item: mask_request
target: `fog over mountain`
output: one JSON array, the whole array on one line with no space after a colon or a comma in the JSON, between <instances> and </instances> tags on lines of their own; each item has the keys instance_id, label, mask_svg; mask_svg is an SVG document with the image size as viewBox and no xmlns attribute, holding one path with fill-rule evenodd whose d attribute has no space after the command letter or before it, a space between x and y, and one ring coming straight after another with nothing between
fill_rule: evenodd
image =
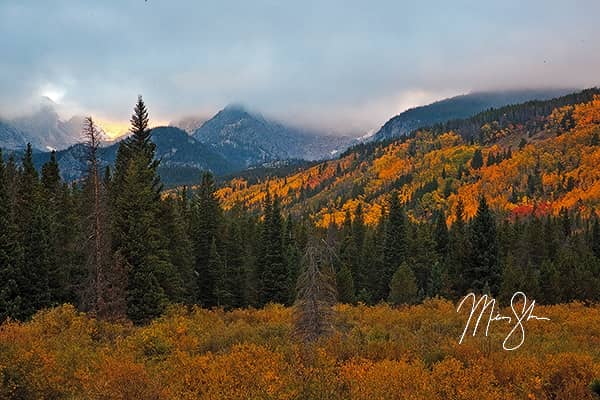
<instances>
[{"instance_id":1,"label":"fog over mountain","mask_svg":"<svg viewBox=\"0 0 600 400\"><path fill-rule=\"evenodd\" d=\"M201 127L203 123L210 119L210 116L203 116L205 117L197 116L188 116L170 122L169 126L177 127L185 131L190 134L194 133L197 129Z\"/></svg>"},{"instance_id":2,"label":"fog over mountain","mask_svg":"<svg viewBox=\"0 0 600 400\"><path fill-rule=\"evenodd\" d=\"M0 126L0 147L11 148L23 148L29 141L33 147L40 150L63 149L81 141L81 130L84 120L83 116L75 115L68 118L61 118L57 110L58 105L48 98L40 98L39 103L30 112L14 118L2 118L2 126Z\"/></svg>"},{"instance_id":3,"label":"fog over mountain","mask_svg":"<svg viewBox=\"0 0 600 400\"><path fill-rule=\"evenodd\" d=\"M228 160L248 166L265 162L288 159L297 159L314 160L332 157L340 148L344 148L352 142L352 137L329 136L319 132L309 131L289 126L279 122L268 119L257 113L249 111L241 105L229 105L219 112L193 133L193 137L199 141L211 146Z\"/></svg>"},{"instance_id":4,"label":"fog over mountain","mask_svg":"<svg viewBox=\"0 0 600 400\"><path fill-rule=\"evenodd\" d=\"M3 39L0 81L0 114L5 118L27 113L40 96L47 96L74 115L92 115L127 125L132 105L138 94L143 94L153 121L168 122L180 116L196 115L198 110L216 112L223 105L238 101L261 110L267 117L318 130L358 136L380 127L385 120L410 108L463 93L512 89L566 87L581 88L599 85L600 55L600 26L596 20L600 12L600 2L586 0L575 6L570 2L507 0L481 6L465 0L432 4L383 0L375 6L359 0L284 2L260 1L206 2L116 1L79 2L61 0L49 2L0 1L0 35Z\"/></svg>"},{"instance_id":5,"label":"fog over mountain","mask_svg":"<svg viewBox=\"0 0 600 400\"><path fill-rule=\"evenodd\" d=\"M500 107L532 100L545 100L561 96L576 91L573 89L530 89L526 90L518 90L487 92L478 92L462 95L440 100L430 104L409 109L391 118L372 136L372 140L383 140L408 134L416 129L446 122L455 119L467 118L487 109Z\"/></svg>"}]
</instances>

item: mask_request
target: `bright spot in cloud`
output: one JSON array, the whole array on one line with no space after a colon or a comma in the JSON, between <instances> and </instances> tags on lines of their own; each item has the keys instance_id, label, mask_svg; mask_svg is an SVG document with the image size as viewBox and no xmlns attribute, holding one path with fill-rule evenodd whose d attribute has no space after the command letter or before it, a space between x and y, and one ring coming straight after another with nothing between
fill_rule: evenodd
<instances>
[{"instance_id":1,"label":"bright spot in cloud","mask_svg":"<svg viewBox=\"0 0 600 400\"><path fill-rule=\"evenodd\" d=\"M41 88L40 92L41 96L46 97L55 103L60 103L63 98L64 98L65 94L65 90L55 86L51 84L48 84Z\"/></svg>"}]
</instances>

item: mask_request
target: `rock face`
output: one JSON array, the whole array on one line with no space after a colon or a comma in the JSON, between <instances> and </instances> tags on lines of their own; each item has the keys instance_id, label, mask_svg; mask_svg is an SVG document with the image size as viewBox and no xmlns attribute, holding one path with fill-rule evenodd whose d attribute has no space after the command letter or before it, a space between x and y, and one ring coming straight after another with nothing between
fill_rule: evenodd
<instances>
[{"instance_id":1,"label":"rock face","mask_svg":"<svg viewBox=\"0 0 600 400\"><path fill-rule=\"evenodd\" d=\"M413 130L456 119L467 118L487 109L500 107L505 105L520 103L531 100L545 100L557 97L573 92L573 89L549 89L547 90L521 90L494 92L480 92L458 96L443 100L424 106L413 108L403 112L387 121L379 131L373 136L371 140L380 141L409 134Z\"/></svg>"},{"instance_id":2,"label":"rock face","mask_svg":"<svg viewBox=\"0 0 600 400\"><path fill-rule=\"evenodd\" d=\"M265 118L259 114L251 113L241 106L237 105L230 105L219 112L193 133L193 137L199 141L210 146L232 163L240 167L245 167L277 160L294 159L317 160L331 157L334 152L350 144L353 139L346 137L340 137L323 135L288 126Z\"/></svg>"}]
</instances>

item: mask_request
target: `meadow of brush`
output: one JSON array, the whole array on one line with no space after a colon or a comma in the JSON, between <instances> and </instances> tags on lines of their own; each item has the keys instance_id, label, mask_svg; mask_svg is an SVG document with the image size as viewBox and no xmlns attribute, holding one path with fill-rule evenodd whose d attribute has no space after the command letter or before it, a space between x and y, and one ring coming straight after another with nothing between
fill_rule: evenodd
<instances>
[{"instance_id":1,"label":"meadow of brush","mask_svg":"<svg viewBox=\"0 0 600 400\"><path fill-rule=\"evenodd\" d=\"M466 312L457 313L455 304L444 300L430 300L421 305L393 308L388 306L336 305L333 335L311 345L301 344L293 336L291 309L276 305L264 308L229 311L174 307L164 316L147 326L135 327L128 323L113 323L95 320L67 305L40 312L27 323L7 322L0 329L0 399L593 399L590 383L600 377L600 306L575 303L551 306L536 306L536 315L549 317L551 321L529 321L526 325L526 340L519 349L509 352L502 349L502 342L510 328L509 324L493 323L487 338L481 333L458 344L467 316Z\"/></svg>"}]
</instances>

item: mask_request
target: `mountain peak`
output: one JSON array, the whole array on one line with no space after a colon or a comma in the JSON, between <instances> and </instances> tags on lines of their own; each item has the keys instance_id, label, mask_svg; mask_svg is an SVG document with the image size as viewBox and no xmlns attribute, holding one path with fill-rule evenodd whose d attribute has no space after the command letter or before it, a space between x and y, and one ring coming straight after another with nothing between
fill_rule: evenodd
<instances>
[{"instance_id":1,"label":"mountain peak","mask_svg":"<svg viewBox=\"0 0 600 400\"><path fill-rule=\"evenodd\" d=\"M285 159L304 159L313 160L331 157L331 152L347 145L349 141L347 138L332 137L309 133L264 117L258 113L248 111L245 107L239 104L229 104L194 132L193 137L203 143L208 144L219 151L226 158L238 164L243 168L262 163Z\"/></svg>"},{"instance_id":2,"label":"mountain peak","mask_svg":"<svg viewBox=\"0 0 600 400\"><path fill-rule=\"evenodd\" d=\"M224 107L223 111L233 111L244 112L248 113L247 108L241 103L230 103Z\"/></svg>"}]
</instances>

